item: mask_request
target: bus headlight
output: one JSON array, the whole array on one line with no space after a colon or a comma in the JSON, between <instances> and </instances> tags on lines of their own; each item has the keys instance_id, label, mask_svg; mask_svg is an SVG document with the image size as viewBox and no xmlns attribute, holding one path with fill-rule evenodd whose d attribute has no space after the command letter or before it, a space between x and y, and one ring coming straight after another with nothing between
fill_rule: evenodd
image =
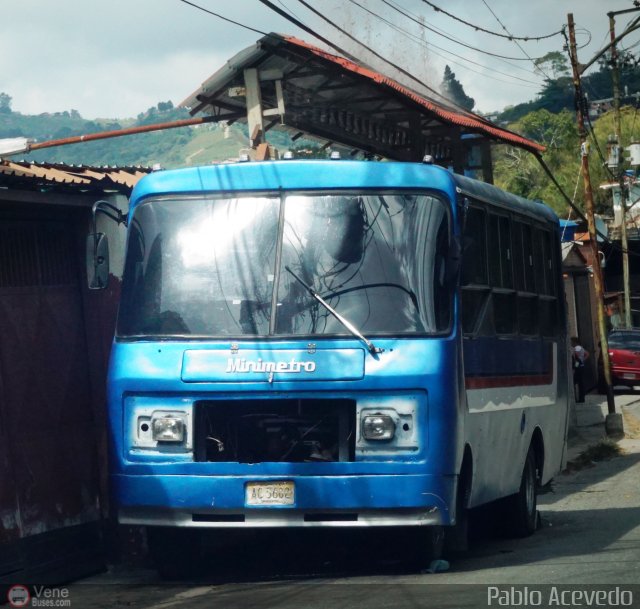
<instances>
[{"instance_id":1,"label":"bus headlight","mask_svg":"<svg viewBox=\"0 0 640 609\"><path fill-rule=\"evenodd\" d=\"M391 416L382 414L374 414L372 415L365 415L362 420L362 429L363 437L367 440L378 440L387 441L393 439L395 432L395 424Z\"/></svg>"},{"instance_id":2,"label":"bus headlight","mask_svg":"<svg viewBox=\"0 0 640 609\"><path fill-rule=\"evenodd\" d=\"M158 442L183 442L185 434L185 427L183 418L176 416L166 415L151 419L152 439Z\"/></svg>"}]
</instances>

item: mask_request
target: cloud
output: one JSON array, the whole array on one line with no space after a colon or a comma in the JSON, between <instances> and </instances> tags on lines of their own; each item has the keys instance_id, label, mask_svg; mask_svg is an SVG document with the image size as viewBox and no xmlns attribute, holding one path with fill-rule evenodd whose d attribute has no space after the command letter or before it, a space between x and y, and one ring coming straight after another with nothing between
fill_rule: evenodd
<instances>
[{"instance_id":1,"label":"cloud","mask_svg":"<svg viewBox=\"0 0 640 609\"><path fill-rule=\"evenodd\" d=\"M254 43L261 35L232 25L176 0L56 0L25 0L4 11L0 26L0 89L13 97L13 109L25 113L53 112L75 108L86 118L134 116L160 101L180 101L235 54ZM423 29L379 0L358 0L361 4L427 43L426 48L346 0L309 0L326 14L383 55L434 87L439 85L447 63L481 110L494 110L535 97L540 79L532 73L531 61L503 61L457 44L432 31L436 30L472 46L505 55L524 58L523 52L511 41L482 34L437 12L420 0L403 0L395 3L433 29ZM577 26L592 31L591 45L579 51L581 60L586 60L606 42L608 21L605 11L630 8L630 0L599 0L537 0L531 3L509 0L486 0L507 29L515 35L535 35L558 30L566 21L567 12L574 11ZM309 34L301 32L256 0L194 0L198 5L260 30L294 34L323 46ZM451 13L495 31L503 29L484 4L476 0L432 0ZM354 51L356 46L294 0L279 0L279 5L295 12L296 16L328 38ZM548 41L520 43L532 58L552 50L562 50L563 38L557 37ZM378 70L393 75L388 65L358 49L356 53ZM579 43L588 42L588 35L581 29L578 35ZM622 15L618 20L620 30L631 17ZM512 77L525 78L526 83Z\"/></svg>"},{"instance_id":2,"label":"cloud","mask_svg":"<svg viewBox=\"0 0 640 609\"><path fill-rule=\"evenodd\" d=\"M13 109L25 113L51 112L74 108L87 118L102 116L132 116L163 100L169 99L181 101L232 55L254 42L259 36L196 10L176 0L112 0L107 3L90 0L29 0L12 6L0 23L0 55L5 59L0 67L0 89L13 97ZM241 0L231 17L249 24L259 16L271 18L251 0ZM202 5L226 13L223 3L202 0Z\"/></svg>"}]
</instances>

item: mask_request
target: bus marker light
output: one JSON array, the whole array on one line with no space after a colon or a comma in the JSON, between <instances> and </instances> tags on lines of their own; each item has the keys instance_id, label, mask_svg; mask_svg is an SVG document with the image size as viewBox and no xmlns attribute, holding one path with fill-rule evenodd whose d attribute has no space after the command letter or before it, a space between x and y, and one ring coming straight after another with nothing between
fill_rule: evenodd
<instances>
[{"instance_id":1,"label":"bus marker light","mask_svg":"<svg viewBox=\"0 0 640 609\"><path fill-rule=\"evenodd\" d=\"M390 440L394 437L395 431L395 424L392 418L387 415L367 415L363 417L362 422L363 435L366 440Z\"/></svg>"}]
</instances>

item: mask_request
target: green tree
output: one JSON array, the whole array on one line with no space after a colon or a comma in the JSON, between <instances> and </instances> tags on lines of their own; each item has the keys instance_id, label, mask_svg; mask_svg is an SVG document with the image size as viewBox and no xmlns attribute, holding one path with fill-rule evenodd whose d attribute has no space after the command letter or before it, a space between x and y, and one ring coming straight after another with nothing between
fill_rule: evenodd
<instances>
[{"instance_id":1,"label":"green tree","mask_svg":"<svg viewBox=\"0 0 640 609\"><path fill-rule=\"evenodd\" d=\"M535 71L542 75L548 80L560 78L560 77L569 75L568 57L563 53L559 51L552 51L533 61L535 69ZM549 76L549 72L551 72L551 76Z\"/></svg>"},{"instance_id":2,"label":"green tree","mask_svg":"<svg viewBox=\"0 0 640 609\"><path fill-rule=\"evenodd\" d=\"M536 71L546 77L536 99L505 109L498 117L499 122L512 122L517 121L530 112L543 108L551 112L559 112L563 109L574 110L574 90L565 55L557 50L546 54L536 62ZM588 94L590 100L611 98L613 94L610 59L605 56L598 61L598 70L591 70L582 77L583 91ZM629 103L640 94L640 66L636 62L632 54L627 51L620 51L619 60L621 90L623 94L623 101Z\"/></svg>"},{"instance_id":3,"label":"green tree","mask_svg":"<svg viewBox=\"0 0 640 609\"><path fill-rule=\"evenodd\" d=\"M566 110L556 114L543 109L529 113L508 127L528 138L543 144L546 148L543 157L565 191L571 194L574 190L580 164L579 149L579 140L574 115ZM543 200L561 214L566 214L567 208L565 201L554 185L549 179L535 156L521 149L508 146L502 146L495 157L494 178L497 186L526 198Z\"/></svg>"},{"instance_id":4,"label":"green tree","mask_svg":"<svg viewBox=\"0 0 640 609\"><path fill-rule=\"evenodd\" d=\"M537 108L542 108L554 113L560 112L564 109L573 109L574 105L574 92L573 83L571 77L561 77L553 80L546 80L545 84L538 97L536 104Z\"/></svg>"},{"instance_id":5,"label":"green tree","mask_svg":"<svg viewBox=\"0 0 640 609\"><path fill-rule=\"evenodd\" d=\"M157 105L157 110L161 112L165 112L173 109L175 107L174 106L171 100L164 102L159 102Z\"/></svg>"},{"instance_id":6,"label":"green tree","mask_svg":"<svg viewBox=\"0 0 640 609\"><path fill-rule=\"evenodd\" d=\"M538 110L528 114L508 127L547 146L543 158L564 190L577 206L584 209L584 187L580 171L580 144L573 112L566 110L555 114L546 110ZM522 150L508 146L500 146L496 151L494 167L494 180L498 186L531 199L541 199L551 206L562 216L568 214L569 209L565 201L533 155ZM598 213L612 214L610 190L598 188L601 184L611 182L613 178L600 155L607 157L607 137L614 133L614 113L610 111L604 114L591 124L587 122L590 151L590 173L595 206ZM621 144L624 148L640 137L640 124L634 108L626 106L621 109Z\"/></svg>"},{"instance_id":7,"label":"green tree","mask_svg":"<svg viewBox=\"0 0 640 609\"><path fill-rule=\"evenodd\" d=\"M441 85L442 94L459 106L468 110L472 110L475 104L474 98L470 97L466 94L462 85L448 65L446 64L443 79Z\"/></svg>"},{"instance_id":8,"label":"green tree","mask_svg":"<svg viewBox=\"0 0 640 609\"><path fill-rule=\"evenodd\" d=\"M3 92L0 92L0 113L4 113L8 114L12 112L11 108L12 98L11 96Z\"/></svg>"}]
</instances>

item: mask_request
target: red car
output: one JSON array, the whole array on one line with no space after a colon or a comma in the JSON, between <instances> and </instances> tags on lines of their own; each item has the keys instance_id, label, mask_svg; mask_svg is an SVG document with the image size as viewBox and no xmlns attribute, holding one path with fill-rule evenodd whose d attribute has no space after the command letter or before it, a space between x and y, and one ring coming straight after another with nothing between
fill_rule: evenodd
<instances>
[{"instance_id":1,"label":"red car","mask_svg":"<svg viewBox=\"0 0 640 609\"><path fill-rule=\"evenodd\" d=\"M608 338L609 355L611 368L612 381L612 385L626 385L630 387L636 385L640 385L640 329L625 329L611 332Z\"/></svg>"}]
</instances>

